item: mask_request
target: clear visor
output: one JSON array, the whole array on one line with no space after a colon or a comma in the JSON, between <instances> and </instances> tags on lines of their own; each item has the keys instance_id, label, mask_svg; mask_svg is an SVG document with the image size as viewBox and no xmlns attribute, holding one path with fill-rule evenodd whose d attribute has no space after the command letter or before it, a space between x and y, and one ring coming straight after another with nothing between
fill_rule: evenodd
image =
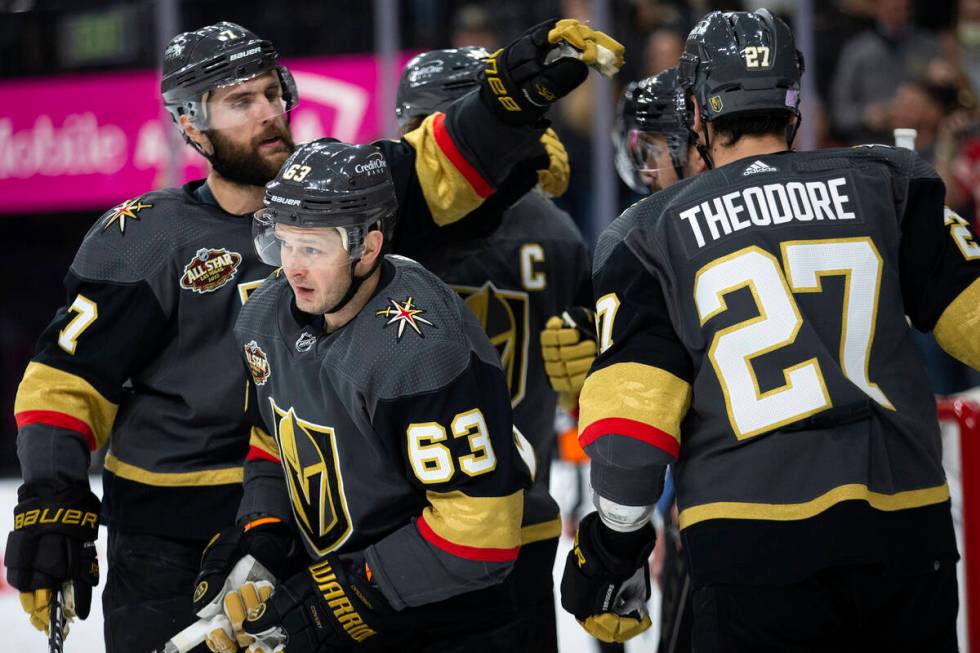
<instances>
[{"instance_id":1,"label":"clear visor","mask_svg":"<svg viewBox=\"0 0 980 653\"><path fill-rule=\"evenodd\" d=\"M630 160L635 169L641 172L655 172L659 170L685 166L687 159L688 147L682 135L663 132L632 129L627 132L628 151Z\"/></svg>"},{"instance_id":2,"label":"clear visor","mask_svg":"<svg viewBox=\"0 0 980 653\"><path fill-rule=\"evenodd\" d=\"M209 129L226 129L236 127L250 123L276 119L295 108L295 94L285 87L282 78L276 71L271 70L255 76L231 81L221 85L205 95L205 116Z\"/></svg>"},{"instance_id":3,"label":"clear visor","mask_svg":"<svg viewBox=\"0 0 980 653\"><path fill-rule=\"evenodd\" d=\"M294 269L324 270L349 267L352 262L349 251L349 243L347 231L340 227L302 227L273 222L274 213L268 209L262 209L256 213L253 219L253 244L256 252L262 262L275 267L282 267L287 270Z\"/></svg>"}]
</instances>

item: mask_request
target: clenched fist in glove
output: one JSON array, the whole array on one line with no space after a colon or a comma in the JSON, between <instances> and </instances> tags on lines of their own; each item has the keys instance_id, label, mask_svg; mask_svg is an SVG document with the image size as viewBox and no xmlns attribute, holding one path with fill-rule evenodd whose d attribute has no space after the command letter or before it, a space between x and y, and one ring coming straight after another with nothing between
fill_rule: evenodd
<instances>
[{"instance_id":1,"label":"clenched fist in glove","mask_svg":"<svg viewBox=\"0 0 980 653\"><path fill-rule=\"evenodd\" d=\"M551 103L566 95L584 81L588 73L588 66L598 67L604 74L611 75L623 65L623 46L604 33L572 19L551 20L536 25L487 59L481 86L481 97L506 124L531 124L541 118Z\"/></svg>"},{"instance_id":2,"label":"clenched fist in glove","mask_svg":"<svg viewBox=\"0 0 980 653\"><path fill-rule=\"evenodd\" d=\"M66 618L63 636L67 634L68 622L75 617L86 619L90 611L92 590L99 582L99 568L95 550L100 506L99 500L85 485L43 481L23 484L18 491L18 503L14 510L15 527L8 537L5 555L8 583L19 590L21 603L35 628L47 632L50 604L53 591L63 591L63 611Z\"/></svg>"},{"instance_id":3,"label":"clenched fist in glove","mask_svg":"<svg viewBox=\"0 0 980 653\"><path fill-rule=\"evenodd\" d=\"M581 389L597 353L597 340L594 317L591 311L582 307L573 307L563 312L562 316L552 316L547 322L540 335L541 344L546 373L553 388L556 392L576 395Z\"/></svg>"},{"instance_id":4,"label":"clenched fist in glove","mask_svg":"<svg viewBox=\"0 0 980 653\"><path fill-rule=\"evenodd\" d=\"M273 653L284 649L290 653L315 653L319 651L345 651L357 649L371 649L379 634L385 632L394 612L383 596L372 584L362 556L355 554L336 555L329 554L287 581L278 585L263 609L258 610L245 621L245 630L254 640L249 647L249 653Z\"/></svg>"},{"instance_id":5,"label":"clenched fist in glove","mask_svg":"<svg viewBox=\"0 0 980 653\"><path fill-rule=\"evenodd\" d=\"M648 523L636 531L625 533L614 531L603 524L597 511L585 516L579 526L574 547L567 558L561 585L561 604L564 609L574 615L585 630L598 639L607 642L623 642L650 628L651 620L646 611L646 602L650 596L650 585L648 560L655 542L655 532Z\"/></svg>"}]
</instances>

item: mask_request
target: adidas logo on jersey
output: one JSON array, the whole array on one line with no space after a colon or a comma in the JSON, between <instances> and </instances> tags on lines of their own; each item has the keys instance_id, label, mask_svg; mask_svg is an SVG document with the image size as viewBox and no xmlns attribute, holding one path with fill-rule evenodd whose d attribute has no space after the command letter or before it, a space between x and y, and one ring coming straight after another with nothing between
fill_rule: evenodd
<instances>
[{"instance_id":1,"label":"adidas logo on jersey","mask_svg":"<svg viewBox=\"0 0 980 653\"><path fill-rule=\"evenodd\" d=\"M743 176L747 176L760 173L771 172L778 172L777 168L768 165L760 160L757 160L743 171Z\"/></svg>"}]
</instances>

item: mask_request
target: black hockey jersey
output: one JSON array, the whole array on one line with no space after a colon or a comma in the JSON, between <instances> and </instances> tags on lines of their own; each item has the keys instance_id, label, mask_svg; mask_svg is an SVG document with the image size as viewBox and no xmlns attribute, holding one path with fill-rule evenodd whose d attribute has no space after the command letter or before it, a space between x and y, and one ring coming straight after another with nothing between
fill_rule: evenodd
<instances>
[{"instance_id":1,"label":"black hockey jersey","mask_svg":"<svg viewBox=\"0 0 980 653\"><path fill-rule=\"evenodd\" d=\"M906 321L928 332L964 292L977 300L980 252L972 235L943 204L944 186L931 168L910 151L879 147L778 154L744 159L676 185L631 207L604 233L597 248L594 274L601 352L581 393L581 441L593 458L593 485L601 495L630 506L656 501L662 465L673 461L681 523L695 582L786 582L835 564L867 562L913 566L956 556L934 401ZM978 337L960 329L951 340Z\"/></svg>"},{"instance_id":2,"label":"black hockey jersey","mask_svg":"<svg viewBox=\"0 0 980 653\"><path fill-rule=\"evenodd\" d=\"M546 485L548 464L555 441L553 425L556 399L544 371L539 335L547 320L571 305L591 305L591 287L589 257L585 242L569 216L537 191L526 194L508 209L504 210L500 227L490 235L431 250L417 260L457 291L477 317L500 355L511 393L515 424L534 446L539 460L538 478Z\"/></svg>"},{"instance_id":3,"label":"black hockey jersey","mask_svg":"<svg viewBox=\"0 0 980 653\"><path fill-rule=\"evenodd\" d=\"M248 301L235 327L237 341L255 386L251 404L262 419L253 431L249 468L281 462L263 476L251 476L245 490L245 504L262 507L260 513L290 520L298 527L310 557L364 550L376 584L396 609L430 603L499 582L506 576L520 549L524 489L530 485L527 444L513 432L509 394L496 352L472 314L449 288L413 260L387 256L377 291L351 322L326 336L322 317L298 312L285 277L268 280Z\"/></svg>"},{"instance_id":4,"label":"black hockey jersey","mask_svg":"<svg viewBox=\"0 0 980 653\"><path fill-rule=\"evenodd\" d=\"M109 443L104 481L104 515L108 524L125 530L201 540L233 522L239 501L249 429L243 413L245 394L238 351L229 334L245 297L270 272L251 251L251 216L232 216L196 191L207 191L198 184L151 193L121 204L104 215L87 234L66 279L68 305L59 310L42 336L17 393L18 451L25 480L52 478L85 480L90 452ZM399 199L399 218L393 246L411 251L424 243L441 243L452 235L444 228L459 221L492 194L518 160L539 156L541 130L500 124L474 95L431 119L401 140L377 142L388 160Z\"/></svg>"}]
</instances>

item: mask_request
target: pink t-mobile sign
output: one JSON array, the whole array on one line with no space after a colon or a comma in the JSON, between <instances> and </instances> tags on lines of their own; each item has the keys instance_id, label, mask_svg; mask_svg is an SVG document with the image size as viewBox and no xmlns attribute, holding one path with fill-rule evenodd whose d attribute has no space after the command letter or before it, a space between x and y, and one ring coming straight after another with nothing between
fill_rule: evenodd
<instances>
[{"instance_id":1,"label":"pink t-mobile sign","mask_svg":"<svg viewBox=\"0 0 980 653\"><path fill-rule=\"evenodd\" d=\"M88 209L105 210L124 200L162 186L167 163L169 131L176 129L162 109L158 73L151 71L77 75L0 83L0 186L0 214ZM378 65L373 56L348 56L285 61L296 79L301 101L290 117L295 142L300 143L327 135L349 142L366 142L388 134L379 134L377 98ZM184 146L183 180L201 177L206 173L206 161L188 146Z\"/></svg>"}]
</instances>

